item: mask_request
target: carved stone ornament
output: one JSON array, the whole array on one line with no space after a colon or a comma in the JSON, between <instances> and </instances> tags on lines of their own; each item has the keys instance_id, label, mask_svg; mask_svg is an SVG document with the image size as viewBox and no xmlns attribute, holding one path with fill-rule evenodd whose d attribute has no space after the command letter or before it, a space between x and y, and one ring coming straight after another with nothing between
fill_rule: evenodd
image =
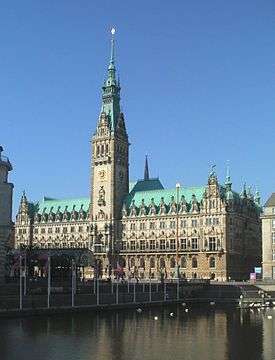
<instances>
[{"instance_id":1,"label":"carved stone ornament","mask_svg":"<svg viewBox=\"0 0 275 360\"><path fill-rule=\"evenodd\" d=\"M104 186L101 186L99 191L98 200L98 205L101 206L105 206L106 202L105 201L105 191L103 187Z\"/></svg>"}]
</instances>

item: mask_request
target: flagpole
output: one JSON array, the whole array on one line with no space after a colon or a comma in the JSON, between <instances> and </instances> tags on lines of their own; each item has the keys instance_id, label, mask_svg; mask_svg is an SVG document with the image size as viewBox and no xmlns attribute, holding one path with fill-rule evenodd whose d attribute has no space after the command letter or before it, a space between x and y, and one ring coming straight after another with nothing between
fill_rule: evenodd
<instances>
[{"instance_id":1,"label":"flagpole","mask_svg":"<svg viewBox=\"0 0 275 360\"><path fill-rule=\"evenodd\" d=\"M151 302L152 298L151 283L151 275L150 273L149 282L149 302Z\"/></svg>"},{"instance_id":2,"label":"flagpole","mask_svg":"<svg viewBox=\"0 0 275 360\"><path fill-rule=\"evenodd\" d=\"M21 311L23 306L22 295L22 257L20 254L20 309Z\"/></svg>"},{"instance_id":3,"label":"flagpole","mask_svg":"<svg viewBox=\"0 0 275 360\"><path fill-rule=\"evenodd\" d=\"M71 278L72 276L71 283L71 303L73 308L74 306L74 261L72 258L71 265L71 271L72 273Z\"/></svg>"},{"instance_id":4,"label":"flagpole","mask_svg":"<svg viewBox=\"0 0 275 360\"><path fill-rule=\"evenodd\" d=\"M26 296L27 292L27 251L25 251L24 267L24 296Z\"/></svg>"},{"instance_id":5,"label":"flagpole","mask_svg":"<svg viewBox=\"0 0 275 360\"><path fill-rule=\"evenodd\" d=\"M51 285L51 257L49 253L48 258L48 284L47 301L47 307L50 308L50 301Z\"/></svg>"}]
</instances>

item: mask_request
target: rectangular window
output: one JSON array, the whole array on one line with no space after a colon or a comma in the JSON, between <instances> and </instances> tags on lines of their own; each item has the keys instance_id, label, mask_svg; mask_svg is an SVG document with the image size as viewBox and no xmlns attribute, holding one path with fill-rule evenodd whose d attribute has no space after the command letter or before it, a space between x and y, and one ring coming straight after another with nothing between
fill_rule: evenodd
<instances>
[{"instance_id":1,"label":"rectangular window","mask_svg":"<svg viewBox=\"0 0 275 360\"><path fill-rule=\"evenodd\" d=\"M171 239L170 242L170 250L175 250L176 248L176 244L175 239Z\"/></svg>"},{"instance_id":2,"label":"rectangular window","mask_svg":"<svg viewBox=\"0 0 275 360\"><path fill-rule=\"evenodd\" d=\"M127 241L122 241L122 250L127 250Z\"/></svg>"},{"instance_id":3,"label":"rectangular window","mask_svg":"<svg viewBox=\"0 0 275 360\"><path fill-rule=\"evenodd\" d=\"M165 227L165 222L164 221L160 221L160 229L165 229L166 225Z\"/></svg>"},{"instance_id":4,"label":"rectangular window","mask_svg":"<svg viewBox=\"0 0 275 360\"><path fill-rule=\"evenodd\" d=\"M67 228L65 226L62 230L63 233L67 233Z\"/></svg>"},{"instance_id":5,"label":"rectangular window","mask_svg":"<svg viewBox=\"0 0 275 360\"><path fill-rule=\"evenodd\" d=\"M209 240L209 250L211 251L215 251L217 250L216 243L216 238L214 237L210 237Z\"/></svg>"},{"instance_id":6,"label":"rectangular window","mask_svg":"<svg viewBox=\"0 0 275 360\"><path fill-rule=\"evenodd\" d=\"M193 219L191 222L192 227L197 227L197 220Z\"/></svg>"},{"instance_id":7,"label":"rectangular window","mask_svg":"<svg viewBox=\"0 0 275 360\"><path fill-rule=\"evenodd\" d=\"M161 239L160 242L160 250L165 250L166 248L166 244L165 239Z\"/></svg>"},{"instance_id":8,"label":"rectangular window","mask_svg":"<svg viewBox=\"0 0 275 360\"><path fill-rule=\"evenodd\" d=\"M52 228L48 228L48 234L52 234Z\"/></svg>"},{"instance_id":9,"label":"rectangular window","mask_svg":"<svg viewBox=\"0 0 275 360\"><path fill-rule=\"evenodd\" d=\"M72 225L70 229L71 233L74 233L75 231L75 227L73 226Z\"/></svg>"},{"instance_id":10,"label":"rectangular window","mask_svg":"<svg viewBox=\"0 0 275 360\"><path fill-rule=\"evenodd\" d=\"M27 230L26 232L26 229L23 229L23 234L26 234Z\"/></svg>"},{"instance_id":11,"label":"rectangular window","mask_svg":"<svg viewBox=\"0 0 275 360\"><path fill-rule=\"evenodd\" d=\"M198 248L198 239L196 238L192 238L191 240L191 244L192 250L197 250Z\"/></svg>"},{"instance_id":12,"label":"rectangular window","mask_svg":"<svg viewBox=\"0 0 275 360\"><path fill-rule=\"evenodd\" d=\"M55 233L60 233L60 228L58 227L56 228L55 229Z\"/></svg>"},{"instance_id":13,"label":"rectangular window","mask_svg":"<svg viewBox=\"0 0 275 360\"><path fill-rule=\"evenodd\" d=\"M156 248L156 244L155 240L150 240L150 250L155 250Z\"/></svg>"},{"instance_id":14,"label":"rectangular window","mask_svg":"<svg viewBox=\"0 0 275 360\"><path fill-rule=\"evenodd\" d=\"M187 248L187 240L185 239L180 239L180 244L181 250L186 250Z\"/></svg>"},{"instance_id":15,"label":"rectangular window","mask_svg":"<svg viewBox=\"0 0 275 360\"><path fill-rule=\"evenodd\" d=\"M41 228L41 234L45 234L45 228Z\"/></svg>"},{"instance_id":16,"label":"rectangular window","mask_svg":"<svg viewBox=\"0 0 275 360\"><path fill-rule=\"evenodd\" d=\"M186 220L181 220L180 226L181 228L185 228L187 224L186 225Z\"/></svg>"},{"instance_id":17,"label":"rectangular window","mask_svg":"<svg viewBox=\"0 0 275 360\"><path fill-rule=\"evenodd\" d=\"M272 214L275 214L275 208L272 208Z\"/></svg>"},{"instance_id":18,"label":"rectangular window","mask_svg":"<svg viewBox=\"0 0 275 360\"><path fill-rule=\"evenodd\" d=\"M212 224L212 219L210 218L206 218L206 224L205 222L206 226L211 226Z\"/></svg>"},{"instance_id":19,"label":"rectangular window","mask_svg":"<svg viewBox=\"0 0 275 360\"><path fill-rule=\"evenodd\" d=\"M149 226L151 230L155 229L155 223L154 222L150 222L150 225Z\"/></svg>"},{"instance_id":20,"label":"rectangular window","mask_svg":"<svg viewBox=\"0 0 275 360\"><path fill-rule=\"evenodd\" d=\"M145 223L143 222L141 223L140 224L140 230L145 230Z\"/></svg>"},{"instance_id":21,"label":"rectangular window","mask_svg":"<svg viewBox=\"0 0 275 360\"><path fill-rule=\"evenodd\" d=\"M135 230L136 228L135 223L131 223L130 226L130 230Z\"/></svg>"},{"instance_id":22,"label":"rectangular window","mask_svg":"<svg viewBox=\"0 0 275 360\"><path fill-rule=\"evenodd\" d=\"M79 226L78 230L79 232L83 232L83 226Z\"/></svg>"},{"instance_id":23,"label":"rectangular window","mask_svg":"<svg viewBox=\"0 0 275 360\"><path fill-rule=\"evenodd\" d=\"M176 225L175 221L170 221L170 229L175 229L175 225Z\"/></svg>"},{"instance_id":24,"label":"rectangular window","mask_svg":"<svg viewBox=\"0 0 275 360\"><path fill-rule=\"evenodd\" d=\"M126 230L126 224L122 224L122 229L125 230Z\"/></svg>"},{"instance_id":25,"label":"rectangular window","mask_svg":"<svg viewBox=\"0 0 275 360\"><path fill-rule=\"evenodd\" d=\"M273 249L272 252L272 260L275 261L275 249Z\"/></svg>"},{"instance_id":26,"label":"rectangular window","mask_svg":"<svg viewBox=\"0 0 275 360\"><path fill-rule=\"evenodd\" d=\"M38 233L38 229L36 227L34 230L35 235L36 234Z\"/></svg>"},{"instance_id":27,"label":"rectangular window","mask_svg":"<svg viewBox=\"0 0 275 360\"><path fill-rule=\"evenodd\" d=\"M130 243L130 250L134 251L135 249L136 251L136 245L135 241L132 240Z\"/></svg>"},{"instance_id":28,"label":"rectangular window","mask_svg":"<svg viewBox=\"0 0 275 360\"><path fill-rule=\"evenodd\" d=\"M141 251L145 250L145 240L140 240L140 250L143 250Z\"/></svg>"},{"instance_id":29,"label":"rectangular window","mask_svg":"<svg viewBox=\"0 0 275 360\"><path fill-rule=\"evenodd\" d=\"M273 219L272 222L272 228L275 228L275 219Z\"/></svg>"},{"instance_id":30,"label":"rectangular window","mask_svg":"<svg viewBox=\"0 0 275 360\"><path fill-rule=\"evenodd\" d=\"M275 232L272 232L272 244L275 245Z\"/></svg>"}]
</instances>

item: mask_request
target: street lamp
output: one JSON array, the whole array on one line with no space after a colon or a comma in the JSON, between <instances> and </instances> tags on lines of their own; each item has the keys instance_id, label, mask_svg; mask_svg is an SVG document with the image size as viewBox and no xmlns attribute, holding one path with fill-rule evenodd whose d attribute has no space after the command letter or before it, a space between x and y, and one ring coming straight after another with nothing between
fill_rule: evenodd
<instances>
[{"instance_id":1,"label":"street lamp","mask_svg":"<svg viewBox=\"0 0 275 360\"><path fill-rule=\"evenodd\" d=\"M177 279L181 278L180 277L179 266L179 241L178 237L179 229L179 197L180 183L176 183L176 256L177 274Z\"/></svg>"}]
</instances>

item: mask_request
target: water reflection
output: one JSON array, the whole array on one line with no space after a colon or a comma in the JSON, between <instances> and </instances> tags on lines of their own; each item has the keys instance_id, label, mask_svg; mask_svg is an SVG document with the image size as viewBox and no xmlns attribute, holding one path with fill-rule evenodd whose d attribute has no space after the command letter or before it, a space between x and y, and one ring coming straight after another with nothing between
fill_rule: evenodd
<instances>
[{"instance_id":1,"label":"water reflection","mask_svg":"<svg viewBox=\"0 0 275 360\"><path fill-rule=\"evenodd\" d=\"M203 359L216 360L255 360L270 360L275 358L275 348L273 341L275 334L275 311L271 310L263 311L250 311L203 309L193 309L187 314L181 306L162 309L145 310L140 314L133 310L101 314L90 313L70 315L57 315L53 317L35 317L23 319L0 320L0 360L26 359L31 360L64 360L106 360L155 360L170 359L199 360ZM272 320L267 318L268 313L274 315ZM175 313L174 317L168 316L171 311ZM154 316L158 316L158 320L154 321Z\"/></svg>"}]
</instances>

